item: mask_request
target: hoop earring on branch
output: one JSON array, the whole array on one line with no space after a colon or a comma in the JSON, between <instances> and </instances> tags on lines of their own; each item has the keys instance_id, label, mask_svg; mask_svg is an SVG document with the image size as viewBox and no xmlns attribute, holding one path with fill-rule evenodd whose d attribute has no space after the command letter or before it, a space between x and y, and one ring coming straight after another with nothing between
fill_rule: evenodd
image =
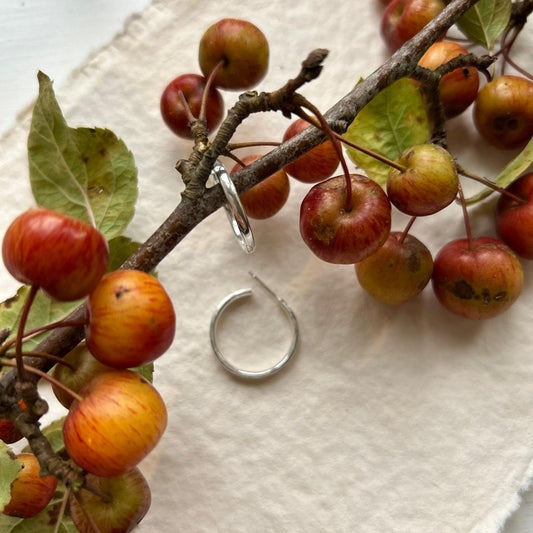
<instances>
[{"instance_id":1,"label":"hoop earring on branch","mask_svg":"<svg viewBox=\"0 0 533 533\"><path fill-rule=\"evenodd\" d=\"M230 294L219 303L212 317L210 325L210 338L212 347L216 357L226 370L236 376L246 379L260 379L268 377L276 373L284 367L291 359L295 353L299 338L299 330L297 320L295 314L285 301L274 293L264 282L251 272L248 272L278 303L291 323L293 334L290 346L288 350L278 362L272 366L263 370L251 371L242 369L229 362L219 349L216 336L218 322L222 314L227 307L235 301L244 297L252 295L252 289L240 289Z\"/></svg>"},{"instance_id":2,"label":"hoop earring on branch","mask_svg":"<svg viewBox=\"0 0 533 533\"><path fill-rule=\"evenodd\" d=\"M255 248L255 243L252 231L247 216L240 200L234 184L224 166L217 160L214 165L211 174L214 182L220 184L226 198L226 202L224 208L234 234L244 251L249 254L253 252Z\"/></svg>"}]
</instances>

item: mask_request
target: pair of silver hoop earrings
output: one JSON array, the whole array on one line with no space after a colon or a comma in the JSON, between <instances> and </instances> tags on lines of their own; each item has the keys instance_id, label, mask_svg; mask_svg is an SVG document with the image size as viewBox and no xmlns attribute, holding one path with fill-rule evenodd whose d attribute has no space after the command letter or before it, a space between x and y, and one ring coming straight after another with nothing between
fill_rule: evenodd
<instances>
[{"instance_id":1,"label":"pair of silver hoop earrings","mask_svg":"<svg viewBox=\"0 0 533 533\"><path fill-rule=\"evenodd\" d=\"M218 360L227 371L236 376L245 379L262 379L274 375L287 365L295 353L299 339L299 328L295 314L285 301L281 298L253 273L248 273L258 282L269 295L275 299L286 315L292 327L293 334L289 348L278 362L267 368L255 371L239 368L223 355L219 348L217 340L217 326L223 312L234 302L252 294L252 289L248 288L235 291L224 298L217 306L211 320L210 327L210 340L214 353ZM227 171L220 162L216 161L211 174L214 182L220 184L226 198L224 207L234 235L244 251L249 254L255 250L255 242L249 222L235 187Z\"/></svg>"}]
</instances>

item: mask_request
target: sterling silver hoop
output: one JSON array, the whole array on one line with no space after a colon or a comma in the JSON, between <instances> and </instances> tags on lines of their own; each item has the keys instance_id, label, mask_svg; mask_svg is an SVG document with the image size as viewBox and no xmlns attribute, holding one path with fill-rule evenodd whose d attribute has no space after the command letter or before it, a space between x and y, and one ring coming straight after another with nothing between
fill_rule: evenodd
<instances>
[{"instance_id":1,"label":"sterling silver hoop","mask_svg":"<svg viewBox=\"0 0 533 533\"><path fill-rule=\"evenodd\" d=\"M235 236L241 246L246 253L252 253L255 248L255 243L251 227L235 187L228 173L223 165L217 160L214 165L211 174L214 182L220 184L226 198L226 203L223 205Z\"/></svg>"},{"instance_id":2,"label":"sterling silver hoop","mask_svg":"<svg viewBox=\"0 0 533 533\"><path fill-rule=\"evenodd\" d=\"M299 330L297 320L295 314L285 301L274 293L264 282L251 272L248 273L274 298L275 298L289 320L293 330L293 334L290 346L288 350L278 362L272 366L263 370L252 371L239 368L230 362L221 352L218 346L216 336L218 322L224 310L235 301L241 298L252 295L252 290L248 288L238 290L230 294L219 303L212 317L210 325L210 338L212 347L216 357L226 370L236 376L246 379L260 379L268 377L276 373L289 363L295 352L299 338Z\"/></svg>"}]
</instances>

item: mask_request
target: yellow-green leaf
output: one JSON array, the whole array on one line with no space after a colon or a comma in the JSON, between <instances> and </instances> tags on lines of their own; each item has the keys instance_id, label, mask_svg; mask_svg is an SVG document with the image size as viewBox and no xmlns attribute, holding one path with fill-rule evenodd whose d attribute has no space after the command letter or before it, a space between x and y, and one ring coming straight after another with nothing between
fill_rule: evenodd
<instances>
[{"instance_id":1,"label":"yellow-green leaf","mask_svg":"<svg viewBox=\"0 0 533 533\"><path fill-rule=\"evenodd\" d=\"M506 166L493 181L493 183L502 188L507 186L522 174L533 162L533 136L523 150L509 163ZM494 189L489 187L484 187L481 191L471 197L466 199L466 203L469 205L477 203L487 197L494 192Z\"/></svg>"},{"instance_id":2,"label":"yellow-green leaf","mask_svg":"<svg viewBox=\"0 0 533 533\"><path fill-rule=\"evenodd\" d=\"M26 331L46 325L64 318L75 308L80 304L80 301L68 302L61 302L53 300L48 297L43 293L39 291L36 296L29 313L26 325ZM15 296L1 303L0 304L0 329L7 329L12 330L8 340L12 339L16 334L17 329L24 304L30 290L29 286L22 286L17 292ZM29 351L39 343L45 333L42 333L24 342L24 350Z\"/></svg>"},{"instance_id":3,"label":"yellow-green leaf","mask_svg":"<svg viewBox=\"0 0 533 533\"><path fill-rule=\"evenodd\" d=\"M350 126L344 136L349 140L367 149L393 160L397 158L403 151L411 146L424 143L428 141L430 133L426 107L421 93L411 80L404 78L397 81L374 97L359 113ZM382 185L386 184L389 166L355 149L348 147L347 152L350 158L361 168L366 172L369 177Z\"/></svg>"},{"instance_id":4,"label":"yellow-green leaf","mask_svg":"<svg viewBox=\"0 0 533 533\"><path fill-rule=\"evenodd\" d=\"M463 33L472 41L483 46L490 51L492 50L496 41L506 28L510 20L512 5L512 0L481 0L466 12L458 21L458 26Z\"/></svg>"},{"instance_id":5,"label":"yellow-green leaf","mask_svg":"<svg viewBox=\"0 0 533 533\"><path fill-rule=\"evenodd\" d=\"M10 448L0 439L0 514L11 498L11 484L16 478L21 468L21 464L14 456Z\"/></svg>"},{"instance_id":6,"label":"yellow-green leaf","mask_svg":"<svg viewBox=\"0 0 533 533\"><path fill-rule=\"evenodd\" d=\"M33 111L28 143L28 153L31 188L38 205L56 210L94 224L109 239L121 234L132 218L137 197L137 171L132 154L121 140L111 131L98 128L71 128L67 125L55 96L51 80L39 71L39 95Z\"/></svg>"}]
</instances>

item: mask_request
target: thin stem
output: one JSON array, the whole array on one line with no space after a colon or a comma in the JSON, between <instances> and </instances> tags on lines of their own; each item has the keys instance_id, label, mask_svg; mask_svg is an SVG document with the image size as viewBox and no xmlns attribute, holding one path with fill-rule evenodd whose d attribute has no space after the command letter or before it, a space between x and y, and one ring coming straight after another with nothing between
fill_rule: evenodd
<instances>
[{"instance_id":1,"label":"thin stem","mask_svg":"<svg viewBox=\"0 0 533 533\"><path fill-rule=\"evenodd\" d=\"M473 238L470 220L466 203L463 190L461 185L459 183L458 191L460 202L462 209L465 228L467 238L468 242L468 249L471 250L473 249Z\"/></svg>"},{"instance_id":2,"label":"thin stem","mask_svg":"<svg viewBox=\"0 0 533 533\"><path fill-rule=\"evenodd\" d=\"M467 178L481 183L499 193L509 197L511 199L519 204L527 204L527 200L516 195L505 188L499 186L490 180L486 178L479 176L473 174L461 168L458 168L458 172L463 176Z\"/></svg>"},{"instance_id":3,"label":"thin stem","mask_svg":"<svg viewBox=\"0 0 533 533\"><path fill-rule=\"evenodd\" d=\"M25 366L23 361L22 342L25 327L32 304L39 289L39 286L32 285L23 307L17 331L15 346L16 365L18 376L20 381L27 381L27 375L25 371Z\"/></svg>"},{"instance_id":4,"label":"thin stem","mask_svg":"<svg viewBox=\"0 0 533 533\"><path fill-rule=\"evenodd\" d=\"M51 384L63 390L76 400L80 402L83 400L83 397L75 392L52 376L45 372L41 370L30 365L24 364L24 371L29 372L38 376L49 382ZM0 365L16 368L18 369L17 364L9 360L4 358L0 358Z\"/></svg>"},{"instance_id":5,"label":"thin stem","mask_svg":"<svg viewBox=\"0 0 533 533\"><path fill-rule=\"evenodd\" d=\"M408 222L401 235L398 241L401 245L402 244L406 238L414 222L417 218L416 216L412 216Z\"/></svg>"},{"instance_id":6,"label":"thin stem","mask_svg":"<svg viewBox=\"0 0 533 533\"><path fill-rule=\"evenodd\" d=\"M329 138L334 148L342 167L346 183L345 211L350 212L353 208L352 187L351 180L351 176L343 153L341 144L335 133L331 128L323 115L317 107L313 104L304 99L303 105L313 113L318 121L322 130ZM301 118L307 119L305 116Z\"/></svg>"},{"instance_id":7,"label":"thin stem","mask_svg":"<svg viewBox=\"0 0 533 533\"><path fill-rule=\"evenodd\" d=\"M228 144L227 149L228 151L232 151L236 149L255 147L274 146L278 147L281 143L278 141L253 141L249 142L232 143Z\"/></svg>"},{"instance_id":8,"label":"thin stem","mask_svg":"<svg viewBox=\"0 0 533 533\"><path fill-rule=\"evenodd\" d=\"M198 119L206 123L207 106L209 94L211 88L214 84L214 79L218 71L224 64L224 60L221 60L214 68L208 77L205 84L204 89L202 96L201 106L199 115Z\"/></svg>"},{"instance_id":9,"label":"thin stem","mask_svg":"<svg viewBox=\"0 0 533 533\"><path fill-rule=\"evenodd\" d=\"M65 490L61 504L61 505L57 518L53 533L58 533L62 521L65 514L66 509L70 495L71 491L71 489L68 485L65 489Z\"/></svg>"},{"instance_id":10,"label":"thin stem","mask_svg":"<svg viewBox=\"0 0 533 533\"><path fill-rule=\"evenodd\" d=\"M27 341L32 337L40 333L63 327L71 327L82 326L87 324L87 320L66 320L61 320L42 326L29 330L23 333L22 338L23 341ZM0 356L6 353L9 348L16 344L18 338L14 338L6 343L0 347Z\"/></svg>"},{"instance_id":11,"label":"thin stem","mask_svg":"<svg viewBox=\"0 0 533 533\"><path fill-rule=\"evenodd\" d=\"M73 370L75 369L71 364L65 361L63 357L58 356L43 352L35 351L28 351L23 353L24 357L32 357L46 359L65 366ZM11 356L8 354L3 354L4 356L9 358Z\"/></svg>"},{"instance_id":12,"label":"thin stem","mask_svg":"<svg viewBox=\"0 0 533 533\"><path fill-rule=\"evenodd\" d=\"M335 134L338 139L343 143L350 147L367 155L385 164L402 172L406 172L406 167L405 167L394 161L384 156L370 150L356 143L345 138L341 135Z\"/></svg>"}]
</instances>

